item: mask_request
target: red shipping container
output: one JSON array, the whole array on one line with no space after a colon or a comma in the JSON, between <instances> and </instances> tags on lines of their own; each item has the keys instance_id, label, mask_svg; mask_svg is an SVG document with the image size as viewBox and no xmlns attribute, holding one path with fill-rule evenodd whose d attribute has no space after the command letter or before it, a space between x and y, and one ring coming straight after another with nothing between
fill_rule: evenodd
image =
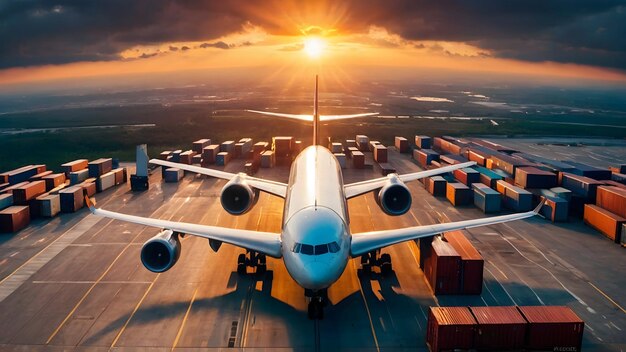
<instances>
[{"instance_id":1,"label":"red shipping container","mask_svg":"<svg viewBox=\"0 0 626 352\"><path fill-rule=\"evenodd\" d=\"M217 155L220 151L220 145L211 145L204 148L203 149L202 158L202 162L203 166L204 166L215 163L217 156Z\"/></svg>"},{"instance_id":2,"label":"red shipping container","mask_svg":"<svg viewBox=\"0 0 626 352\"><path fill-rule=\"evenodd\" d=\"M461 258L460 292L462 294L480 295L482 291L484 259L472 244L466 237L467 232L462 230L461 230L444 233L444 237L449 244L454 248Z\"/></svg>"},{"instance_id":3,"label":"red shipping container","mask_svg":"<svg viewBox=\"0 0 626 352\"><path fill-rule=\"evenodd\" d=\"M13 189L13 200L15 204L22 205L26 205L29 201L46 192L46 185L45 181L34 181L26 184L20 187Z\"/></svg>"},{"instance_id":4,"label":"red shipping container","mask_svg":"<svg viewBox=\"0 0 626 352\"><path fill-rule=\"evenodd\" d=\"M30 219L30 211L29 206L12 206L0 211L0 233L9 233L16 232L24 228L29 225Z\"/></svg>"},{"instance_id":5,"label":"red shipping container","mask_svg":"<svg viewBox=\"0 0 626 352\"><path fill-rule=\"evenodd\" d=\"M594 205L590 204L584 204L584 214L583 216L584 222L602 233L616 243L620 243L621 237L621 228L622 224L626 223L626 218L621 217L618 215Z\"/></svg>"},{"instance_id":6,"label":"red shipping container","mask_svg":"<svg viewBox=\"0 0 626 352\"><path fill-rule=\"evenodd\" d=\"M435 238L431 245L430 255L425 259L424 266L424 273L435 295L444 294L458 294L459 290L461 257L449 243L443 241L439 238Z\"/></svg>"},{"instance_id":7,"label":"red shipping container","mask_svg":"<svg viewBox=\"0 0 626 352\"><path fill-rule=\"evenodd\" d=\"M401 153L407 153L409 150L409 144L407 139L403 137L400 137L396 136L395 139L395 146L397 150Z\"/></svg>"},{"instance_id":8,"label":"red shipping container","mask_svg":"<svg viewBox=\"0 0 626 352\"><path fill-rule=\"evenodd\" d=\"M51 174L42 178L46 185L46 191L49 191L58 186L62 184L66 181L66 178L64 173L59 173L57 174Z\"/></svg>"},{"instance_id":9,"label":"red shipping container","mask_svg":"<svg viewBox=\"0 0 626 352\"><path fill-rule=\"evenodd\" d=\"M426 341L431 351L435 352L458 349L466 350L472 348L474 344L474 335L477 324L475 319L470 311L468 307L430 307L428 318L426 337Z\"/></svg>"},{"instance_id":10,"label":"red shipping container","mask_svg":"<svg viewBox=\"0 0 626 352\"><path fill-rule=\"evenodd\" d=\"M380 144L378 144L374 146L373 154L375 162L376 161L379 163L385 163L388 161L388 157L387 148Z\"/></svg>"},{"instance_id":11,"label":"red shipping container","mask_svg":"<svg viewBox=\"0 0 626 352\"><path fill-rule=\"evenodd\" d=\"M158 157L158 159L166 161L168 160L168 158L172 152L173 151L162 151Z\"/></svg>"},{"instance_id":12,"label":"red shipping container","mask_svg":"<svg viewBox=\"0 0 626 352\"><path fill-rule=\"evenodd\" d=\"M584 323L570 308L563 306L521 306L517 308L528 322L527 343L527 348L535 350L548 350L552 351L557 349L571 351L581 351Z\"/></svg>"},{"instance_id":13,"label":"red shipping container","mask_svg":"<svg viewBox=\"0 0 626 352\"><path fill-rule=\"evenodd\" d=\"M600 186L597 188L596 199L596 205L613 213L622 217L626 217L626 190L617 187L605 186Z\"/></svg>"},{"instance_id":14,"label":"red shipping container","mask_svg":"<svg viewBox=\"0 0 626 352\"><path fill-rule=\"evenodd\" d=\"M486 162L487 159L483 156L471 150L469 150L468 153L468 159L475 162L479 165L481 166L485 166Z\"/></svg>"},{"instance_id":15,"label":"red shipping container","mask_svg":"<svg viewBox=\"0 0 626 352\"><path fill-rule=\"evenodd\" d=\"M515 306L495 306L491 307L469 307L478 324L476 330L474 342L474 348L478 350L518 350L523 348L525 340L527 326L527 322Z\"/></svg>"},{"instance_id":16,"label":"red shipping container","mask_svg":"<svg viewBox=\"0 0 626 352\"><path fill-rule=\"evenodd\" d=\"M359 151L356 151L352 153L353 164L354 168L362 169L365 165L365 157L363 153Z\"/></svg>"}]
</instances>

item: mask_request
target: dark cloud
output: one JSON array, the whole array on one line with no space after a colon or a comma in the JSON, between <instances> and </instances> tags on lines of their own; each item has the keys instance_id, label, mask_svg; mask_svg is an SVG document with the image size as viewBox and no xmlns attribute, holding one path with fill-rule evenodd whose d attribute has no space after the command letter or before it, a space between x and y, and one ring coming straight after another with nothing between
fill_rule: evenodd
<instances>
[{"instance_id":1,"label":"dark cloud","mask_svg":"<svg viewBox=\"0 0 626 352\"><path fill-rule=\"evenodd\" d=\"M173 52L178 51L179 49L178 47L174 46L169 46L169 50Z\"/></svg>"},{"instance_id":2,"label":"dark cloud","mask_svg":"<svg viewBox=\"0 0 626 352\"><path fill-rule=\"evenodd\" d=\"M213 48L226 49L230 49L230 45L222 41L217 41L219 42L211 43L203 43L199 45L199 48Z\"/></svg>"},{"instance_id":3,"label":"dark cloud","mask_svg":"<svg viewBox=\"0 0 626 352\"><path fill-rule=\"evenodd\" d=\"M204 41L208 47L229 49L228 43L216 41L222 36L238 31L247 23L258 25L273 34L301 35L303 31L310 33L325 33L330 28L338 29L336 33L365 33L371 25L382 27L406 40L421 41L431 40L465 42L491 52L493 56L525 60L568 62L626 69L626 0L394 0L390 1L370 0L323 1L319 0L228 0L212 1L190 0L58 0L0 1L0 68L81 61L119 60L119 53L135 45L146 45L180 41Z\"/></svg>"}]
</instances>

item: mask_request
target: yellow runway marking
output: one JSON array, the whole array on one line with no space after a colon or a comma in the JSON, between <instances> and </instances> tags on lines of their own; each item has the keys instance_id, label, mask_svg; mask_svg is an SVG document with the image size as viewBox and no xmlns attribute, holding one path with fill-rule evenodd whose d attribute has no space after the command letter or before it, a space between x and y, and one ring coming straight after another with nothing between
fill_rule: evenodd
<instances>
[{"instance_id":1,"label":"yellow runway marking","mask_svg":"<svg viewBox=\"0 0 626 352\"><path fill-rule=\"evenodd\" d=\"M171 349L172 352L176 347L182 334L186 321L189 315L191 309L196 297L199 288L196 288L191 299L187 310L185 314L182 322L175 339Z\"/></svg>"},{"instance_id":2,"label":"yellow runway marking","mask_svg":"<svg viewBox=\"0 0 626 352\"><path fill-rule=\"evenodd\" d=\"M624 313L626 314L626 310L622 307L615 301L612 299L606 294L591 282L588 282L589 284L601 294L614 305L618 308Z\"/></svg>"},{"instance_id":3,"label":"yellow runway marking","mask_svg":"<svg viewBox=\"0 0 626 352\"><path fill-rule=\"evenodd\" d=\"M117 342L123 333L133 317L138 310L140 306L147 296L148 294L151 290L154 285L154 284L160 275L160 272L156 277L155 279L150 285L140 300L137 304L129 317L121 329L116 336L110 347L110 348L114 348Z\"/></svg>"}]
</instances>

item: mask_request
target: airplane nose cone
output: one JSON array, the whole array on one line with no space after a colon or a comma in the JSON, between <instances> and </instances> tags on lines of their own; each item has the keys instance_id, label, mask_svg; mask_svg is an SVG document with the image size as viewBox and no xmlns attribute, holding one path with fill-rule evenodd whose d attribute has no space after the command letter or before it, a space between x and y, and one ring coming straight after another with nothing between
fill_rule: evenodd
<instances>
[{"instance_id":1,"label":"airplane nose cone","mask_svg":"<svg viewBox=\"0 0 626 352\"><path fill-rule=\"evenodd\" d=\"M321 262L309 262L304 265L304 269L300 276L300 284L304 287L310 289L322 289L327 287L331 285L336 279L335 274L331 268L327 263Z\"/></svg>"}]
</instances>

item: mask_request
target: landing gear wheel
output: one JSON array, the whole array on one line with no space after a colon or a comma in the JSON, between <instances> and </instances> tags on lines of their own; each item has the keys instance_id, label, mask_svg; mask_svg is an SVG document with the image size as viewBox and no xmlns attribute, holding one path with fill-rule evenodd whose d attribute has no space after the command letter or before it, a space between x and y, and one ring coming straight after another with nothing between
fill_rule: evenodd
<instances>
[{"instance_id":1,"label":"landing gear wheel","mask_svg":"<svg viewBox=\"0 0 626 352\"><path fill-rule=\"evenodd\" d=\"M392 271L392 264L388 262L384 262L380 267L381 270L381 274L385 276L389 275Z\"/></svg>"},{"instance_id":2,"label":"landing gear wheel","mask_svg":"<svg viewBox=\"0 0 626 352\"><path fill-rule=\"evenodd\" d=\"M380 256L380 261L382 264L387 263L391 264L391 258L390 254L386 253L385 253Z\"/></svg>"},{"instance_id":3,"label":"landing gear wheel","mask_svg":"<svg viewBox=\"0 0 626 352\"><path fill-rule=\"evenodd\" d=\"M322 303L319 299L315 298L312 298L308 305L308 315L309 319L314 320L320 320L324 318L323 307Z\"/></svg>"},{"instance_id":4,"label":"landing gear wheel","mask_svg":"<svg viewBox=\"0 0 626 352\"><path fill-rule=\"evenodd\" d=\"M237 273L241 275L245 275L247 272L246 259L246 255L244 254L239 254L237 261Z\"/></svg>"}]
</instances>

